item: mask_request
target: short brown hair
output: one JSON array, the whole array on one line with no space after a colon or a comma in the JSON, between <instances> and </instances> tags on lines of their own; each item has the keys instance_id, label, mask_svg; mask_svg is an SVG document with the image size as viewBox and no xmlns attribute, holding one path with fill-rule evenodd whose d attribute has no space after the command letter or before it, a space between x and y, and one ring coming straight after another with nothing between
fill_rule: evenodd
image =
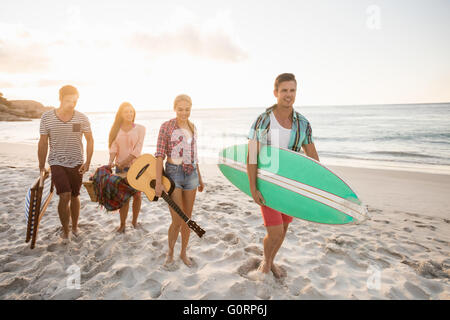
<instances>
[{"instance_id":1,"label":"short brown hair","mask_svg":"<svg viewBox=\"0 0 450 320\"><path fill-rule=\"evenodd\" d=\"M290 81L295 81L296 84L297 82L295 78L295 75L291 73L284 73L279 75L278 75L275 81L274 88L276 90L278 90L279 84L283 82Z\"/></svg>"},{"instance_id":2,"label":"short brown hair","mask_svg":"<svg viewBox=\"0 0 450 320\"><path fill-rule=\"evenodd\" d=\"M59 91L59 97L61 101L63 97L67 95L71 95L75 94L79 95L78 91L74 86L68 85L64 85Z\"/></svg>"}]
</instances>

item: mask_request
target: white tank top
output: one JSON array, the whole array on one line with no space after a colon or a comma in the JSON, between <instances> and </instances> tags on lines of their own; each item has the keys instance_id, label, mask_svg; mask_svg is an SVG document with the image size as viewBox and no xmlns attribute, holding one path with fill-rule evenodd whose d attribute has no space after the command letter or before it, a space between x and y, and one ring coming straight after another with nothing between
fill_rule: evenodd
<instances>
[{"instance_id":1,"label":"white tank top","mask_svg":"<svg viewBox=\"0 0 450 320\"><path fill-rule=\"evenodd\" d=\"M289 143L290 139L291 129L287 129L281 126L275 117L273 112L271 112L270 115L270 133L271 145L277 147L282 148L286 148L287 150Z\"/></svg>"}]
</instances>

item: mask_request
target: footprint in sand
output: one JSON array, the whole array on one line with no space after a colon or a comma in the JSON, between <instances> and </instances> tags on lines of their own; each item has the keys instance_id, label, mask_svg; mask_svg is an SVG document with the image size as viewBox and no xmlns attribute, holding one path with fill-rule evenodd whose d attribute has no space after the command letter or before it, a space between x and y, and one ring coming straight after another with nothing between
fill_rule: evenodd
<instances>
[{"instance_id":1,"label":"footprint in sand","mask_svg":"<svg viewBox=\"0 0 450 320\"><path fill-rule=\"evenodd\" d=\"M57 244L56 243L48 245L47 250L49 252L55 252L60 246Z\"/></svg>"},{"instance_id":2,"label":"footprint in sand","mask_svg":"<svg viewBox=\"0 0 450 320\"><path fill-rule=\"evenodd\" d=\"M396 259L403 260L404 258L404 256L400 254L389 249L384 248L380 247L376 249L376 251L382 254L390 256Z\"/></svg>"},{"instance_id":3,"label":"footprint in sand","mask_svg":"<svg viewBox=\"0 0 450 320\"><path fill-rule=\"evenodd\" d=\"M263 256L263 252L261 248L256 246L249 246L244 249L246 253L247 252L252 253L259 256Z\"/></svg>"},{"instance_id":4,"label":"footprint in sand","mask_svg":"<svg viewBox=\"0 0 450 320\"><path fill-rule=\"evenodd\" d=\"M432 231L435 231L436 229L437 228L431 225L426 225L420 224L422 225L417 225L417 227L422 228L426 228Z\"/></svg>"},{"instance_id":5,"label":"footprint in sand","mask_svg":"<svg viewBox=\"0 0 450 320\"><path fill-rule=\"evenodd\" d=\"M14 293L19 293L23 292L24 289L28 287L29 283L30 282L26 279L21 277L17 277L8 282L6 281L0 284L0 292L4 292L10 294L10 295ZM8 299L7 296L3 295L5 296L0 296L1 299Z\"/></svg>"},{"instance_id":6,"label":"footprint in sand","mask_svg":"<svg viewBox=\"0 0 450 320\"><path fill-rule=\"evenodd\" d=\"M140 285L140 286L142 289L149 292L151 297L154 299L156 299L160 297L162 292L162 287L161 283L153 279L149 279Z\"/></svg>"},{"instance_id":7,"label":"footprint in sand","mask_svg":"<svg viewBox=\"0 0 450 320\"><path fill-rule=\"evenodd\" d=\"M417 273L425 278L431 279L436 278L446 279L450 279L450 271L444 263L440 263L435 261L430 260L428 261L424 261L419 263L415 269Z\"/></svg>"},{"instance_id":8,"label":"footprint in sand","mask_svg":"<svg viewBox=\"0 0 450 320\"><path fill-rule=\"evenodd\" d=\"M153 241L151 245L154 247L159 249L163 248L163 244L161 244L161 243L157 241Z\"/></svg>"},{"instance_id":9,"label":"footprint in sand","mask_svg":"<svg viewBox=\"0 0 450 320\"><path fill-rule=\"evenodd\" d=\"M311 282L309 279L301 276L299 276L293 280L289 287L289 289L292 295L297 296L299 296L302 290L308 286Z\"/></svg>"},{"instance_id":10,"label":"footprint in sand","mask_svg":"<svg viewBox=\"0 0 450 320\"><path fill-rule=\"evenodd\" d=\"M176 271L180 269L180 262L176 261L174 261L170 263L167 263L161 266L161 267L163 270L172 272Z\"/></svg>"},{"instance_id":11,"label":"footprint in sand","mask_svg":"<svg viewBox=\"0 0 450 320\"><path fill-rule=\"evenodd\" d=\"M192 287L199 284L199 278L197 274L193 274L193 275L188 276L184 278L183 282L186 287Z\"/></svg>"},{"instance_id":12,"label":"footprint in sand","mask_svg":"<svg viewBox=\"0 0 450 320\"><path fill-rule=\"evenodd\" d=\"M420 288L412 283L408 281L406 283L405 281L404 287L413 297L413 299L419 299L421 300L430 299L430 298L429 294L428 294Z\"/></svg>"},{"instance_id":13,"label":"footprint in sand","mask_svg":"<svg viewBox=\"0 0 450 320\"><path fill-rule=\"evenodd\" d=\"M321 278L329 278L332 276L333 272L331 268L325 265L321 265L311 270L308 274L311 278L315 276L313 275L317 275Z\"/></svg>"},{"instance_id":14,"label":"footprint in sand","mask_svg":"<svg viewBox=\"0 0 450 320\"><path fill-rule=\"evenodd\" d=\"M235 245L239 243L239 238L233 233L226 233L221 239L226 242L232 245Z\"/></svg>"},{"instance_id":15,"label":"footprint in sand","mask_svg":"<svg viewBox=\"0 0 450 320\"><path fill-rule=\"evenodd\" d=\"M248 275L250 272L258 269L261 263L262 259L254 257L248 259L244 264L239 267L237 271L239 275L243 277L248 278Z\"/></svg>"}]
</instances>

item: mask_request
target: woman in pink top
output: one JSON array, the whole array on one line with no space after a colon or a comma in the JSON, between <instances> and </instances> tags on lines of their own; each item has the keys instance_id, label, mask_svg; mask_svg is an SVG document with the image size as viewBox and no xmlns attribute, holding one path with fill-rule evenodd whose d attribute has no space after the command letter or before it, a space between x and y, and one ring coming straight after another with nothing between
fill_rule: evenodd
<instances>
[{"instance_id":1,"label":"woman in pink top","mask_svg":"<svg viewBox=\"0 0 450 320\"><path fill-rule=\"evenodd\" d=\"M111 166L116 165L116 174L125 173L136 158L140 156L142 151L145 134L145 127L134 123L136 111L129 102L123 102L120 106L116 114L115 120L109 134L109 151L110 155L109 164ZM132 224L135 229L137 226L137 221L141 206L141 193L137 192L133 197L133 217ZM129 201L119 210L120 214L120 226L117 230L117 232L125 233L126 220L129 208Z\"/></svg>"}]
</instances>

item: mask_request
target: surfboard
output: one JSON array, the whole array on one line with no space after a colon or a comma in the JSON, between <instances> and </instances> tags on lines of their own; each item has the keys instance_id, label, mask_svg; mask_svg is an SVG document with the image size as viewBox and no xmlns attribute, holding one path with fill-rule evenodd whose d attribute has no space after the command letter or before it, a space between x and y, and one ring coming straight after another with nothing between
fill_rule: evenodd
<instances>
[{"instance_id":1,"label":"surfboard","mask_svg":"<svg viewBox=\"0 0 450 320\"><path fill-rule=\"evenodd\" d=\"M258 156L257 187L266 201L266 206L288 215L308 221L325 224L341 225L359 223L367 219L367 208L349 184L331 170L319 162L302 154L286 149L262 145ZM248 150L248 144L230 146L220 151L218 166L223 175L240 190L251 196L246 166Z\"/></svg>"},{"instance_id":2,"label":"surfboard","mask_svg":"<svg viewBox=\"0 0 450 320\"><path fill-rule=\"evenodd\" d=\"M31 240L30 248L34 249L38 232L39 224L53 196L54 187L50 177L50 173L47 169L31 186L26 192L25 201L25 218L27 222L26 243L27 243Z\"/></svg>"}]
</instances>

